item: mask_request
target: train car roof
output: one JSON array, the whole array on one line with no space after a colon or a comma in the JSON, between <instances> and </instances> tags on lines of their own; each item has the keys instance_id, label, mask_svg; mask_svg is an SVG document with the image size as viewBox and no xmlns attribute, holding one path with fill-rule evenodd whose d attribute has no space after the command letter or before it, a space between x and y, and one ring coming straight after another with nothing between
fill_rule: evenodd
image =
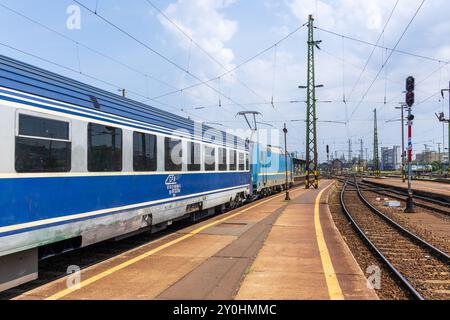
<instances>
[{"instance_id":1,"label":"train car roof","mask_svg":"<svg viewBox=\"0 0 450 320\"><path fill-rule=\"evenodd\" d=\"M0 86L6 88L15 90L41 97L83 107L88 109L100 111L110 114L134 120L141 121L153 125L166 128L175 132L181 130L188 133L193 137L195 132L195 122L191 120L151 106L95 87L22 62L2 55L0 55ZM236 143L238 149L248 149L244 140L240 138L220 130L203 125L202 137L196 135L195 140L205 141L204 134L207 131L211 134L224 137L224 142L228 147L232 147Z\"/></svg>"}]
</instances>

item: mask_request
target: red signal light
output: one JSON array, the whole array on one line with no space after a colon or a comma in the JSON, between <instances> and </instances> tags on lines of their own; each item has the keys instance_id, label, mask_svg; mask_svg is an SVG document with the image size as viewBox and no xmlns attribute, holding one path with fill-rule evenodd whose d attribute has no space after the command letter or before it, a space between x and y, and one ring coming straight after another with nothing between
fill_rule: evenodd
<instances>
[{"instance_id":1,"label":"red signal light","mask_svg":"<svg viewBox=\"0 0 450 320\"><path fill-rule=\"evenodd\" d=\"M415 100L415 96L414 92L408 92L406 95L406 104L410 107L412 107L414 104Z\"/></svg>"}]
</instances>

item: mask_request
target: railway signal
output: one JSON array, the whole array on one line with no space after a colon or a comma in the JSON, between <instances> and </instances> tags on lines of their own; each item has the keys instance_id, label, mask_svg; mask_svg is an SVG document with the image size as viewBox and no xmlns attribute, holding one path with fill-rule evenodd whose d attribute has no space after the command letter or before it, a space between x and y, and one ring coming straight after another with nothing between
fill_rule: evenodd
<instances>
[{"instance_id":1,"label":"railway signal","mask_svg":"<svg viewBox=\"0 0 450 320\"><path fill-rule=\"evenodd\" d=\"M414 208L412 188L411 184L412 176L412 152L413 148L412 141L412 128L414 117L412 114L412 107L415 101L415 96L414 92L415 88L415 78L411 76L406 79L406 104L408 107L408 117L407 115L408 123L408 197L406 202L406 206L405 213L414 213Z\"/></svg>"}]
</instances>

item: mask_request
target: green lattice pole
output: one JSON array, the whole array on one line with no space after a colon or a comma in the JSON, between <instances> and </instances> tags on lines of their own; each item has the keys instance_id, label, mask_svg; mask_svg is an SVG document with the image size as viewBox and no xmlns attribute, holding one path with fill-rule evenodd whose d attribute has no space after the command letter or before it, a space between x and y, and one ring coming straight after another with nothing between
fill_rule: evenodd
<instances>
[{"instance_id":1,"label":"green lattice pole","mask_svg":"<svg viewBox=\"0 0 450 320\"><path fill-rule=\"evenodd\" d=\"M380 175L380 168L379 149L378 133L377 120L377 111L378 110L374 109L374 158L373 167L374 175L377 177L381 176Z\"/></svg>"},{"instance_id":2,"label":"green lattice pole","mask_svg":"<svg viewBox=\"0 0 450 320\"><path fill-rule=\"evenodd\" d=\"M306 173L305 186L307 190L313 186L317 189L318 187L318 155L317 146L316 105L314 63L314 49L315 45L313 32L314 28L312 15L310 14L308 24L308 50L307 73L307 96L306 129ZM310 180L314 174L314 183Z\"/></svg>"}]
</instances>

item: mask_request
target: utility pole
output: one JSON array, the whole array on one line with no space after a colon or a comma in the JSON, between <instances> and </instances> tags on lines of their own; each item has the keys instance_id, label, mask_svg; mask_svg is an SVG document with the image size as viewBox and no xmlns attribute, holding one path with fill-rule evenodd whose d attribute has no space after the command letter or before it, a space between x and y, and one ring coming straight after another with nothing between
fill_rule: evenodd
<instances>
[{"instance_id":1,"label":"utility pole","mask_svg":"<svg viewBox=\"0 0 450 320\"><path fill-rule=\"evenodd\" d=\"M441 147L442 143L440 142L437 143L438 147L438 154L439 170L440 175L442 172L442 161L443 163L441 153Z\"/></svg>"},{"instance_id":2,"label":"utility pole","mask_svg":"<svg viewBox=\"0 0 450 320\"><path fill-rule=\"evenodd\" d=\"M285 199L286 201L290 201L291 200L289 192L288 172L288 160L287 141L287 136L288 130L285 123L283 128L285 144L285 179L286 177L285 186L286 194Z\"/></svg>"},{"instance_id":3,"label":"utility pole","mask_svg":"<svg viewBox=\"0 0 450 320\"><path fill-rule=\"evenodd\" d=\"M374 145L373 164L373 170L375 177L379 177L380 175L380 170L379 151L378 133L377 118L377 111L378 110L374 109Z\"/></svg>"},{"instance_id":4,"label":"utility pole","mask_svg":"<svg viewBox=\"0 0 450 320\"><path fill-rule=\"evenodd\" d=\"M331 167L330 160L330 150L329 145L326 146L327 160L327 171L328 179L330 179L330 165Z\"/></svg>"},{"instance_id":5,"label":"utility pole","mask_svg":"<svg viewBox=\"0 0 450 320\"><path fill-rule=\"evenodd\" d=\"M445 119L445 117L443 113L442 113L439 115L438 116L439 121L443 122L444 123L448 123L448 162L447 173L450 174L450 81L449 84L449 88L447 89L442 89L441 92L442 97L444 98L444 92L449 92L449 112L448 119Z\"/></svg>"},{"instance_id":6,"label":"utility pole","mask_svg":"<svg viewBox=\"0 0 450 320\"><path fill-rule=\"evenodd\" d=\"M314 20L311 14L309 15L308 26L308 50L307 73L307 96L306 129L306 174L305 185L306 189L310 189L313 185L315 189L318 189L319 184L318 171L318 160L317 137L316 97L315 90L318 87L323 87L323 85L315 86L314 52L315 48L321 49L318 46L322 41L314 41ZM314 174L314 183L311 182L311 175ZM299 86L299 88L304 88L306 87Z\"/></svg>"},{"instance_id":7,"label":"utility pole","mask_svg":"<svg viewBox=\"0 0 450 320\"><path fill-rule=\"evenodd\" d=\"M349 164L352 164L352 142L350 138L348 141L348 160Z\"/></svg>"},{"instance_id":8,"label":"utility pole","mask_svg":"<svg viewBox=\"0 0 450 320\"><path fill-rule=\"evenodd\" d=\"M369 169L368 168L369 159L368 154L368 148L365 148L365 155L366 153L365 160L366 161L365 170Z\"/></svg>"},{"instance_id":9,"label":"utility pole","mask_svg":"<svg viewBox=\"0 0 450 320\"><path fill-rule=\"evenodd\" d=\"M360 139L360 166L363 166L364 160L364 144L363 139Z\"/></svg>"}]
</instances>

